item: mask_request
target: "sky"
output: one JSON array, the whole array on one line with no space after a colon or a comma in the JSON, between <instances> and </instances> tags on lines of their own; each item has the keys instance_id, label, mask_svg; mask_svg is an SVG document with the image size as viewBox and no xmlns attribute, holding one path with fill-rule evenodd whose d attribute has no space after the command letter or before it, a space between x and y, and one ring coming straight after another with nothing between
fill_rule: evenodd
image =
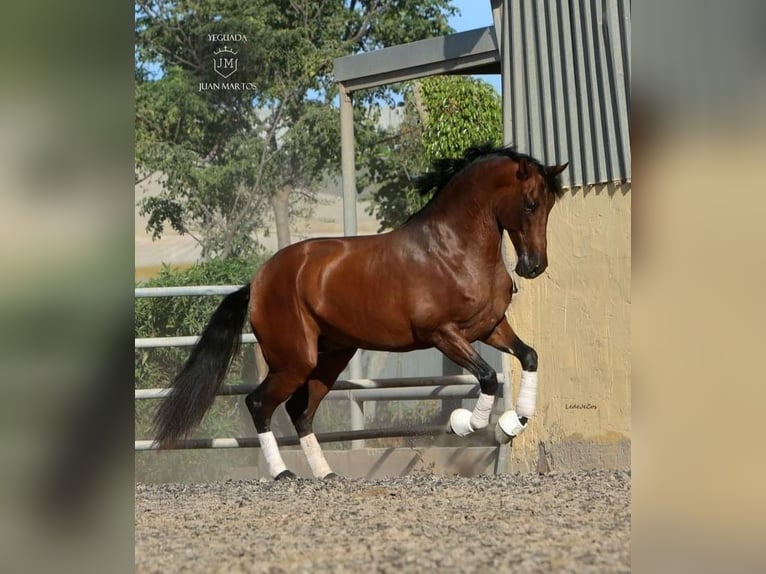
<instances>
[{"instance_id":1,"label":"sky","mask_svg":"<svg viewBox=\"0 0 766 574\"><path fill-rule=\"evenodd\" d=\"M453 4L459 9L460 14L452 17L448 20L450 25L456 32L460 32L493 25L491 5L489 0L454 0ZM475 77L483 79L492 85L499 94L501 87L501 80L500 75L476 75Z\"/></svg>"}]
</instances>

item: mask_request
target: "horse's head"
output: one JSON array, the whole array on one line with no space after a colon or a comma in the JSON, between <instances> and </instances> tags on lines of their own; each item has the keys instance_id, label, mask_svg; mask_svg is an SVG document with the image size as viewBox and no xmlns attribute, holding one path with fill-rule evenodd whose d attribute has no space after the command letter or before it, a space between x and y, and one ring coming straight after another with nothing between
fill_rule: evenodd
<instances>
[{"instance_id":1,"label":"horse's head","mask_svg":"<svg viewBox=\"0 0 766 574\"><path fill-rule=\"evenodd\" d=\"M546 233L548 216L560 191L560 187L557 177L569 164L545 167L524 157L516 161L511 161L510 187L504 182L499 198L496 211L498 224L508 232L518 257L516 272L522 277L531 279L542 274L547 267L547 238ZM503 178L505 182L510 180Z\"/></svg>"}]
</instances>

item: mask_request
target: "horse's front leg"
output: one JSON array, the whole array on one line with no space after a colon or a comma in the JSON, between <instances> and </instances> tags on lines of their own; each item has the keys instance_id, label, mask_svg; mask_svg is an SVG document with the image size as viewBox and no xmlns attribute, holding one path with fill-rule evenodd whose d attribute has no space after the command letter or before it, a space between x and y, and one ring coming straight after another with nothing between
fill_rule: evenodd
<instances>
[{"instance_id":1,"label":"horse's front leg","mask_svg":"<svg viewBox=\"0 0 766 574\"><path fill-rule=\"evenodd\" d=\"M478 353L465 338L455 325L447 325L436 334L434 341L435 346L451 360L467 370L476 377L480 385L481 391L473 412L461 408L452 412L449 423L451 431L461 437L488 426L498 386L497 373Z\"/></svg>"},{"instance_id":2,"label":"horse's front leg","mask_svg":"<svg viewBox=\"0 0 766 574\"><path fill-rule=\"evenodd\" d=\"M537 373L538 361L537 352L518 337L507 321L503 319L483 342L505 352L512 354L520 361L522 366L521 383L515 410L508 411L500 417L496 431L496 436L500 442L506 442L526 429L528 419L534 415L536 408L537 389L538 383Z\"/></svg>"}]
</instances>

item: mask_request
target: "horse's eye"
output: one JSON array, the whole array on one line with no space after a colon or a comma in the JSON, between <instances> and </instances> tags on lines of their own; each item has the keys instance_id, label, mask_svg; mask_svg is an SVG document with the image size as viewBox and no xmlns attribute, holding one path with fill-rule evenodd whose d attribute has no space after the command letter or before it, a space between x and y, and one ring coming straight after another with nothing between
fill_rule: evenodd
<instances>
[{"instance_id":1,"label":"horse's eye","mask_svg":"<svg viewBox=\"0 0 766 574\"><path fill-rule=\"evenodd\" d=\"M526 199L525 200L524 205L524 209L526 213L532 213L536 210L538 206L537 202Z\"/></svg>"}]
</instances>

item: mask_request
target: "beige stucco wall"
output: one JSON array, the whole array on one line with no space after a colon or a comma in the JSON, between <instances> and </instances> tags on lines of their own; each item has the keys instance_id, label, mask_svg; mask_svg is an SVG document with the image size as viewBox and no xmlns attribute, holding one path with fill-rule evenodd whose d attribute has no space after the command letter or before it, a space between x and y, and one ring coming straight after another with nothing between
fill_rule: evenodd
<instances>
[{"instance_id":1,"label":"beige stucco wall","mask_svg":"<svg viewBox=\"0 0 766 574\"><path fill-rule=\"evenodd\" d=\"M544 276L531 281L519 279L520 291L514 298L509 313L511 324L519 336L539 352L538 411L526 432L513 443L510 460L510 470L529 471L546 464L553 468L624 467L630 464L631 363L630 344L631 244L631 202L630 183L620 186L592 186L568 191L551 212L548 227L549 266ZM514 396L518 393L520 368L513 360Z\"/></svg>"}]
</instances>

